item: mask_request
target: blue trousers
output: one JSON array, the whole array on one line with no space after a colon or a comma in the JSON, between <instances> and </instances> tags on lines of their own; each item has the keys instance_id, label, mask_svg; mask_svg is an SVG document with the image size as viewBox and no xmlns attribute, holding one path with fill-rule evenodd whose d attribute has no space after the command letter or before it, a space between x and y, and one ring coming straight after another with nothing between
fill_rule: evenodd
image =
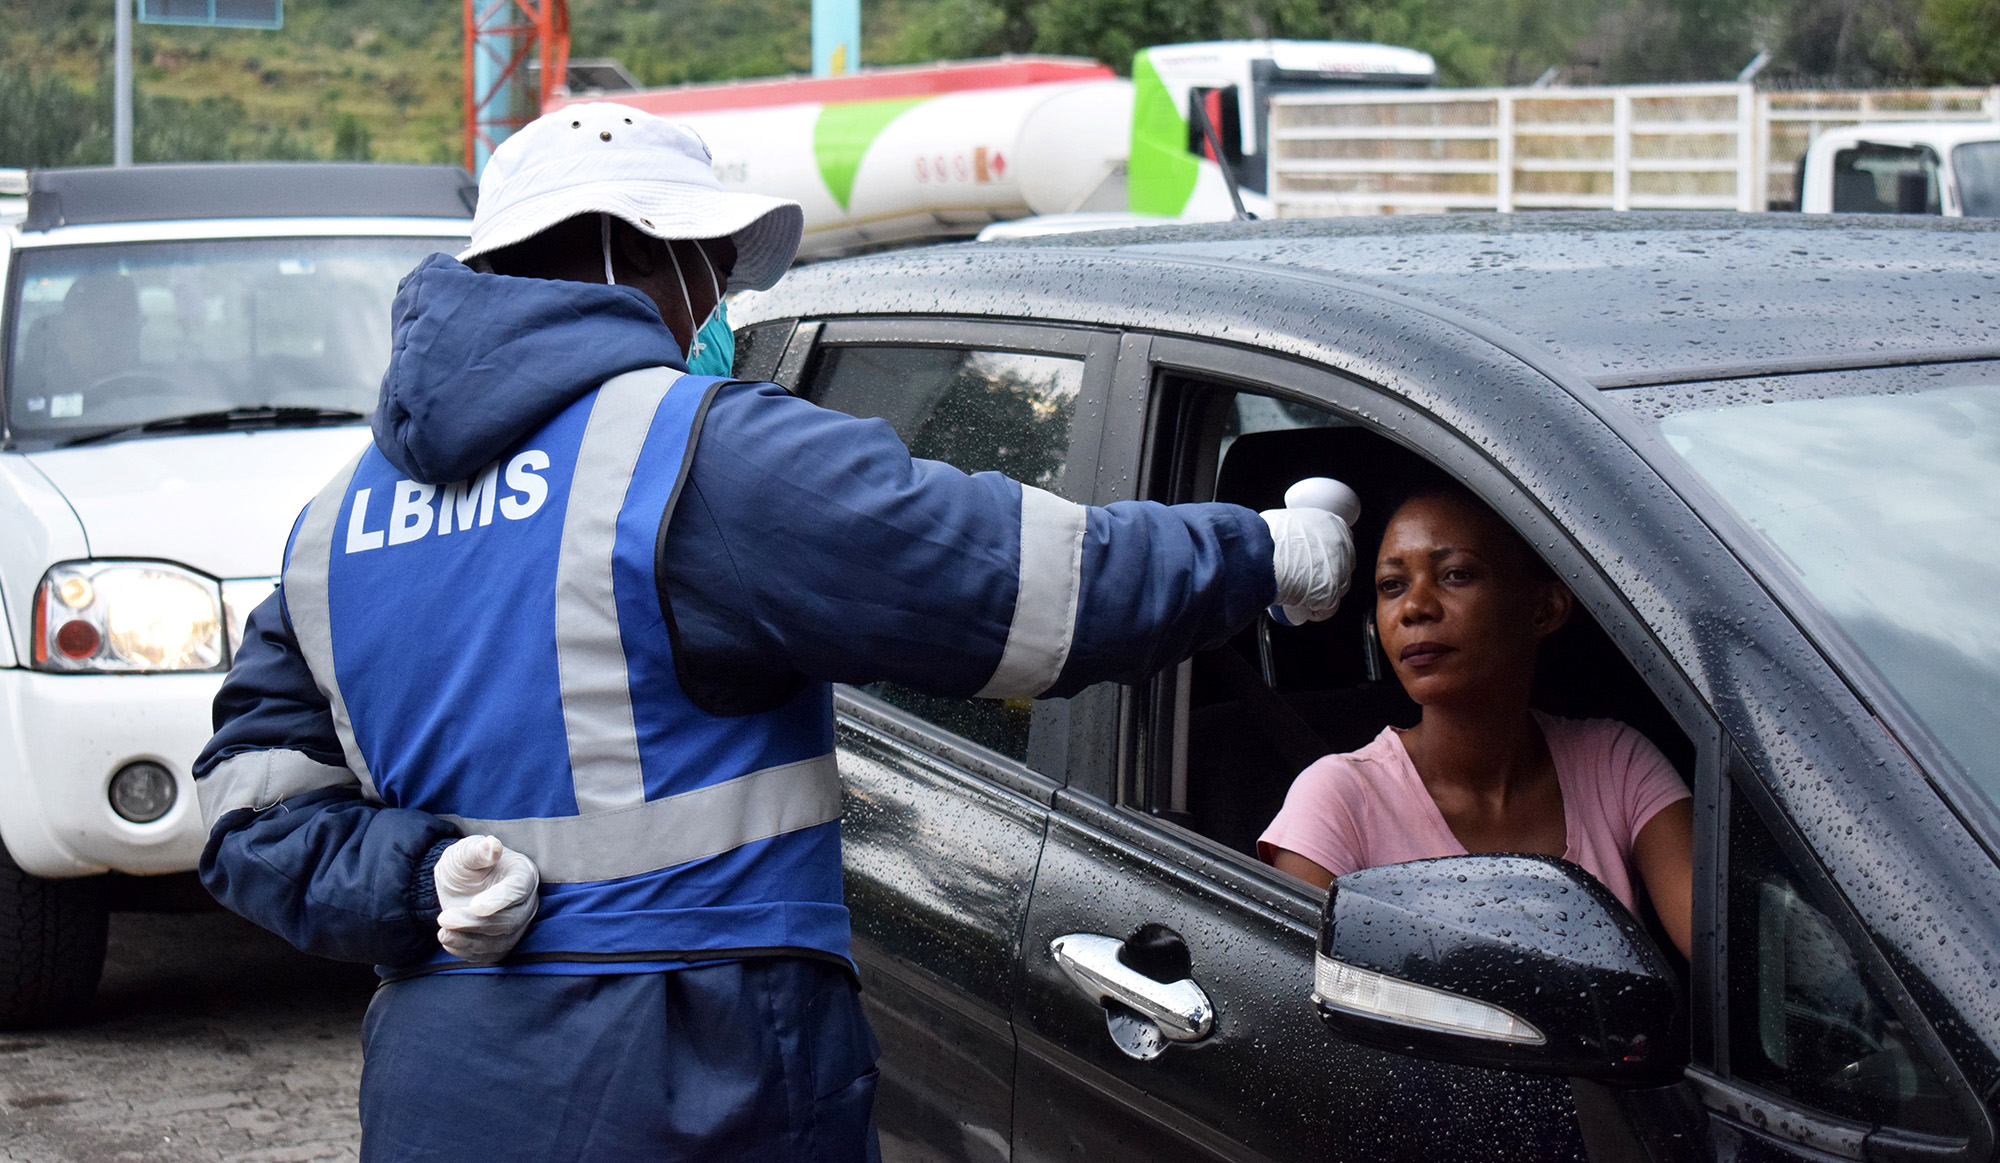
<instances>
[{"instance_id":1,"label":"blue trousers","mask_svg":"<svg viewBox=\"0 0 2000 1163\"><path fill-rule=\"evenodd\" d=\"M873 1117L877 1046L850 978L838 965L809 959L773 957L656 973L612 975L432 975L384 985L366 1013L360 1105L363 1163L538 1161L573 1163L636 1163L642 1161L880 1163Z\"/></svg>"}]
</instances>

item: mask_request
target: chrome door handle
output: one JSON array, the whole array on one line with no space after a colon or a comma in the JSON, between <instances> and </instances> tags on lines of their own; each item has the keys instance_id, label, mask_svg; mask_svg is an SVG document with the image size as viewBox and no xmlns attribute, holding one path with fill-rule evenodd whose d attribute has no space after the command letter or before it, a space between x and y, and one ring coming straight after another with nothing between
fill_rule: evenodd
<instances>
[{"instance_id":1,"label":"chrome door handle","mask_svg":"<svg viewBox=\"0 0 2000 1163\"><path fill-rule=\"evenodd\" d=\"M1208 1036L1214 1028L1214 1008L1204 990L1188 977L1171 983L1157 981L1125 965L1119 958L1122 940L1094 933L1074 933L1055 938L1050 945L1051 957L1075 985L1099 1004L1117 1002L1155 1027L1154 1036L1121 1027L1118 1014L1110 1014L1112 1035L1126 1053L1141 1059L1157 1056L1168 1042L1195 1042Z\"/></svg>"}]
</instances>

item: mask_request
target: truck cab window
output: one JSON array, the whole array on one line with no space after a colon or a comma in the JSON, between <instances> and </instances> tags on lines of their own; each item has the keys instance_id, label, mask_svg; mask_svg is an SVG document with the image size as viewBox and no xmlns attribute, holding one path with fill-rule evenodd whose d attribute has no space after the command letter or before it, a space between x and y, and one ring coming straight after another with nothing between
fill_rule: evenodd
<instances>
[{"instance_id":1,"label":"truck cab window","mask_svg":"<svg viewBox=\"0 0 2000 1163\"><path fill-rule=\"evenodd\" d=\"M1941 214L1938 156L1926 146L1905 147L1864 143L1836 152L1833 163L1833 212L1927 214Z\"/></svg>"},{"instance_id":2,"label":"truck cab window","mask_svg":"<svg viewBox=\"0 0 2000 1163\"><path fill-rule=\"evenodd\" d=\"M1909 1031L1864 970L1831 920L1807 898L1796 870L1743 795L1733 795L1729 834L1727 907L1729 932L1728 995L1730 1065L1736 1077L1832 1115L1880 1126L1945 1135L1962 1131L1944 1086L1916 1048Z\"/></svg>"},{"instance_id":3,"label":"truck cab window","mask_svg":"<svg viewBox=\"0 0 2000 1163\"><path fill-rule=\"evenodd\" d=\"M1957 145L1951 152L1960 211L1965 217L2000 218L2000 141L1981 141Z\"/></svg>"},{"instance_id":4,"label":"truck cab window","mask_svg":"<svg viewBox=\"0 0 2000 1163\"><path fill-rule=\"evenodd\" d=\"M967 472L997 471L1030 485L1063 494L1072 422L1085 366L1081 359L1023 353L923 346L835 346L822 354L808 384L807 397L827 408L888 421L916 457L943 461ZM893 683L876 683L861 689L971 742L1016 759L1026 759L1032 701L947 698L914 691Z\"/></svg>"}]
</instances>

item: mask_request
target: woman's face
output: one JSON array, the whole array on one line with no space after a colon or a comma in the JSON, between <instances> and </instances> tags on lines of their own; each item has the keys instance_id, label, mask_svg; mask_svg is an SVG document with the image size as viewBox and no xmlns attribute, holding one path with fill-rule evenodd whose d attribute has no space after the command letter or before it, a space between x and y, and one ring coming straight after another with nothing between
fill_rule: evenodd
<instances>
[{"instance_id":1,"label":"woman's face","mask_svg":"<svg viewBox=\"0 0 2000 1163\"><path fill-rule=\"evenodd\" d=\"M1532 683L1535 657L1540 642L1565 622L1571 597L1562 583L1537 577L1523 556L1527 551L1495 515L1467 497L1444 495L1415 497L1395 513L1387 527L1375 570L1376 616L1382 646L1410 698L1424 706L1490 699L1503 694L1522 699Z\"/></svg>"}]
</instances>

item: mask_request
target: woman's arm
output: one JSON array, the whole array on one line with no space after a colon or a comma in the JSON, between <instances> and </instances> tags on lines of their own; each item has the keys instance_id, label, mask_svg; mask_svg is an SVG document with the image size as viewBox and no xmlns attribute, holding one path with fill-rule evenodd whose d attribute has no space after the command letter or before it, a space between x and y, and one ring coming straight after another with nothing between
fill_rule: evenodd
<instances>
[{"instance_id":1,"label":"woman's arm","mask_svg":"<svg viewBox=\"0 0 2000 1163\"><path fill-rule=\"evenodd\" d=\"M1692 846L1693 834L1692 799L1683 798L1657 811L1641 830L1633 844L1633 858L1654 908L1671 939L1683 955L1691 957Z\"/></svg>"},{"instance_id":2,"label":"woman's arm","mask_svg":"<svg viewBox=\"0 0 2000 1163\"><path fill-rule=\"evenodd\" d=\"M1277 848L1271 862L1278 870L1323 889L1330 887L1336 877L1331 871L1309 858L1287 849Z\"/></svg>"}]
</instances>

